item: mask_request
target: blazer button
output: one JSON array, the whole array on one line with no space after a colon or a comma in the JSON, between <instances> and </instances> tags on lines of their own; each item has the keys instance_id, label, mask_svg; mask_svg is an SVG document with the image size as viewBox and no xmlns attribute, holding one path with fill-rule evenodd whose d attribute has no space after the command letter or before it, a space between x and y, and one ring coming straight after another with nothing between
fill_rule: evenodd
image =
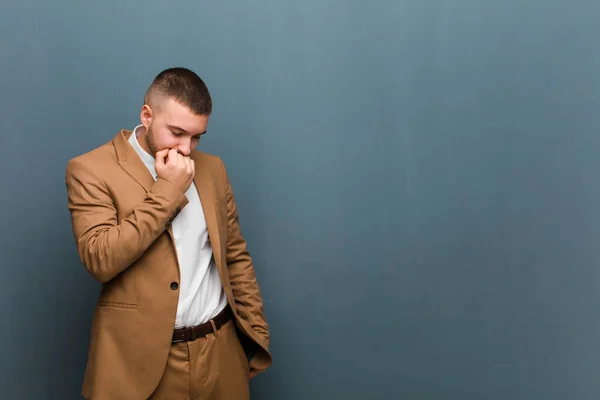
<instances>
[{"instance_id":1,"label":"blazer button","mask_svg":"<svg viewBox=\"0 0 600 400\"><path fill-rule=\"evenodd\" d=\"M178 284L177 282L173 282L170 284L170 288L173 290L177 290L178 288Z\"/></svg>"}]
</instances>

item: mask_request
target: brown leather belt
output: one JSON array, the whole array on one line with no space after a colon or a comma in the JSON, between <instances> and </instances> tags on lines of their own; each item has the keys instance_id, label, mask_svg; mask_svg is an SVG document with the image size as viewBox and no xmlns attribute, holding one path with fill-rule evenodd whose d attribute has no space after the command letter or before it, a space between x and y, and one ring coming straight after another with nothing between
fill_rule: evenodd
<instances>
[{"instance_id":1,"label":"brown leather belt","mask_svg":"<svg viewBox=\"0 0 600 400\"><path fill-rule=\"evenodd\" d=\"M209 321L197 326L175 329L172 338L172 343L194 340L194 339L204 337L209 334L214 332L212 323ZM214 323L216 330L220 329L222 326L233 318L233 314L229 305L227 305L219 314L212 319Z\"/></svg>"}]
</instances>

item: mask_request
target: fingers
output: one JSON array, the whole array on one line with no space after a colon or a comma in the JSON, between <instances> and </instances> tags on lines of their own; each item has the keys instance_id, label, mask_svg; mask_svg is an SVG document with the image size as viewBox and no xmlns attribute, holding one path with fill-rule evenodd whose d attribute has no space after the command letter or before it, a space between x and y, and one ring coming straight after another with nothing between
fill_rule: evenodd
<instances>
[{"instance_id":1,"label":"fingers","mask_svg":"<svg viewBox=\"0 0 600 400\"><path fill-rule=\"evenodd\" d=\"M182 155L181 153L177 153L177 166L185 171L188 176L192 174L193 174L194 170L193 161L189 156Z\"/></svg>"},{"instance_id":2,"label":"fingers","mask_svg":"<svg viewBox=\"0 0 600 400\"><path fill-rule=\"evenodd\" d=\"M186 159L187 157L183 155L176 150L171 148L168 152L168 158L167 163L176 168L177 169L183 169L187 171L187 166Z\"/></svg>"},{"instance_id":3,"label":"fingers","mask_svg":"<svg viewBox=\"0 0 600 400\"><path fill-rule=\"evenodd\" d=\"M171 164L176 165L179 163L179 157L181 157L181 155L174 149L168 149L168 156L167 163Z\"/></svg>"},{"instance_id":4,"label":"fingers","mask_svg":"<svg viewBox=\"0 0 600 400\"><path fill-rule=\"evenodd\" d=\"M250 368L249 375L249 379L253 379L255 377L260 373L262 372L261 370L257 370L253 368Z\"/></svg>"},{"instance_id":5,"label":"fingers","mask_svg":"<svg viewBox=\"0 0 600 400\"><path fill-rule=\"evenodd\" d=\"M194 176L195 170L195 164L193 160L189 156L185 156L180 153L174 149L166 149L157 153L157 160L161 157L164 161L164 156L168 154L167 163L178 169L184 169L189 178ZM162 154L162 157L158 156Z\"/></svg>"},{"instance_id":6,"label":"fingers","mask_svg":"<svg viewBox=\"0 0 600 400\"><path fill-rule=\"evenodd\" d=\"M156 153L155 160L157 165L161 166L165 164L165 157L166 159L168 152L169 154L169 149L166 149L159 151Z\"/></svg>"}]
</instances>

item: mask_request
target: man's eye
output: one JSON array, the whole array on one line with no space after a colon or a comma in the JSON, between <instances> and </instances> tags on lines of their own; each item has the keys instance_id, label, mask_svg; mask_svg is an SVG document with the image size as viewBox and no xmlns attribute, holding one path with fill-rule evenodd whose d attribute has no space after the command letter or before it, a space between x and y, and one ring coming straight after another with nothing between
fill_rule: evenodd
<instances>
[{"instance_id":1,"label":"man's eye","mask_svg":"<svg viewBox=\"0 0 600 400\"><path fill-rule=\"evenodd\" d=\"M175 136L181 136L181 134L176 132L173 132L171 133Z\"/></svg>"}]
</instances>

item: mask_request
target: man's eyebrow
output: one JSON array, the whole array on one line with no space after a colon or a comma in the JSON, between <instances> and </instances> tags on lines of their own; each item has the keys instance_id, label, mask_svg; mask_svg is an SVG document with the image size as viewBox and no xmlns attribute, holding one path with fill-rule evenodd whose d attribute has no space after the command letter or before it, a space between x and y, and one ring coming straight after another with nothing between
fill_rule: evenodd
<instances>
[{"instance_id":1,"label":"man's eyebrow","mask_svg":"<svg viewBox=\"0 0 600 400\"><path fill-rule=\"evenodd\" d=\"M180 127L173 125L168 124L167 126L169 129L179 131L185 134L192 135L189 133L184 129ZM206 131L200 133L199 134L193 135L191 136L198 136L202 135L206 133Z\"/></svg>"}]
</instances>

